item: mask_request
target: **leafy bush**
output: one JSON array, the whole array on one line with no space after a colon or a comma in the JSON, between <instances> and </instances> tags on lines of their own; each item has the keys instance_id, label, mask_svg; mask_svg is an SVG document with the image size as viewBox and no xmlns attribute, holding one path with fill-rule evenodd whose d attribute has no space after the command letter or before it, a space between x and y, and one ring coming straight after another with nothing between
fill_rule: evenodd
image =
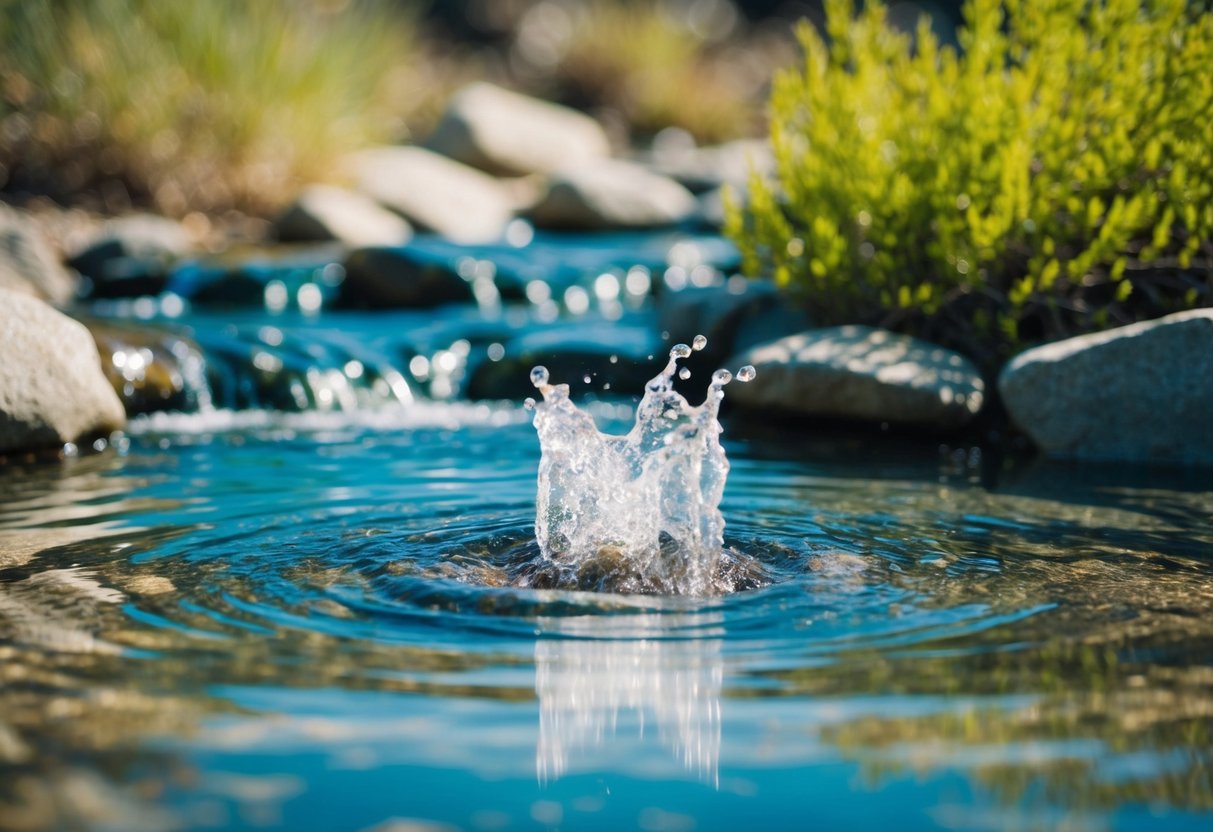
<instances>
[{"instance_id":1,"label":"leafy bush","mask_svg":"<svg viewBox=\"0 0 1213 832\"><path fill-rule=\"evenodd\" d=\"M1178 0L969 0L957 49L940 45L925 20L912 38L889 27L884 6L870 1L857 17L849 0L827 2L827 41L806 23L798 32L805 53L803 65L777 75L771 97L772 140L777 159L777 183L751 182L748 208L731 207L728 226L751 273L765 272L798 294L821 323L877 321L958 346L989 365L1022 344L1213 301L1213 16Z\"/></svg>"},{"instance_id":2,"label":"leafy bush","mask_svg":"<svg viewBox=\"0 0 1213 832\"><path fill-rule=\"evenodd\" d=\"M400 135L401 119L420 98L412 65L412 26L398 4L385 0L282 0L181 2L156 0L0 0L0 165L0 177L69 195L102 183L118 183L169 212L237 206L255 209L275 204L300 180L323 177L340 151Z\"/></svg>"}]
</instances>

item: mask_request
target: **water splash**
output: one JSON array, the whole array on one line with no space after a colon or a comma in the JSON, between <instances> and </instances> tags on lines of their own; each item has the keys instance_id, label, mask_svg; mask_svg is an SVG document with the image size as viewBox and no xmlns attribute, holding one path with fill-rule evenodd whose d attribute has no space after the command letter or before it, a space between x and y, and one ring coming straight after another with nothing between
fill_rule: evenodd
<instances>
[{"instance_id":1,"label":"water splash","mask_svg":"<svg viewBox=\"0 0 1213 832\"><path fill-rule=\"evenodd\" d=\"M679 362L706 345L706 337L697 336L693 347L680 343L671 349L668 365L647 384L632 430L622 437L600 433L590 415L570 401L568 384L551 385L547 369L534 367L530 378L544 398L539 404L529 399L542 450L538 476L536 534L544 558L569 574L576 586L627 592L703 595L716 591L723 550L724 520L719 508L729 466L719 439L721 428L717 418L724 388L734 377L724 368L713 373L704 403L694 407L672 387ZM752 366L739 369L737 378L745 382L755 377Z\"/></svg>"}]
</instances>

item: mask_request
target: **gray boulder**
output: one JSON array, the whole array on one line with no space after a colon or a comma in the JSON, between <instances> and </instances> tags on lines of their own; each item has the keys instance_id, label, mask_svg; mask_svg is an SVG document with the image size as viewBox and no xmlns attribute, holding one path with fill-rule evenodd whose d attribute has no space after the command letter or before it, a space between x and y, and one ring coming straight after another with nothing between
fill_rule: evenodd
<instances>
[{"instance_id":1,"label":"gray boulder","mask_svg":"<svg viewBox=\"0 0 1213 832\"><path fill-rule=\"evenodd\" d=\"M921 340L866 326L840 326L807 331L752 348L729 361L730 367L753 363L758 375L750 384L730 386L729 396L738 406L751 410L771 410L817 417L849 419L943 429L962 427L978 412L984 399L984 382L976 367L962 355Z\"/></svg>"},{"instance_id":2,"label":"gray boulder","mask_svg":"<svg viewBox=\"0 0 1213 832\"><path fill-rule=\"evenodd\" d=\"M431 149L464 163L498 175L519 175L542 173L607 156L611 148L606 133L594 119L578 111L515 93L487 83L475 83L464 88L452 97L444 114L427 143Z\"/></svg>"},{"instance_id":3,"label":"gray boulder","mask_svg":"<svg viewBox=\"0 0 1213 832\"><path fill-rule=\"evenodd\" d=\"M999 389L1011 418L1047 455L1084 459L1213 464L1213 309L1197 309L1100 333L1085 335L1031 349L1011 360L999 378Z\"/></svg>"},{"instance_id":4,"label":"gray boulder","mask_svg":"<svg viewBox=\"0 0 1213 832\"><path fill-rule=\"evenodd\" d=\"M97 433L107 433L125 426L124 407L105 377L94 340L84 327L38 299L0 288L0 376L0 452L55 447Z\"/></svg>"},{"instance_id":5,"label":"gray boulder","mask_svg":"<svg viewBox=\"0 0 1213 832\"><path fill-rule=\"evenodd\" d=\"M642 165L625 161L604 159L572 168L567 168L553 174L548 191L529 212L536 226L547 228L590 229L615 229L656 227L677 224L697 215L698 203L688 190L671 179L652 172Z\"/></svg>"},{"instance_id":6,"label":"gray boulder","mask_svg":"<svg viewBox=\"0 0 1213 832\"><path fill-rule=\"evenodd\" d=\"M412 236L412 230L407 221L362 193L327 185L313 185L304 189L297 198L274 222L274 235L283 242L337 241L352 247L402 245Z\"/></svg>"},{"instance_id":7,"label":"gray boulder","mask_svg":"<svg viewBox=\"0 0 1213 832\"><path fill-rule=\"evenodd\" d=\"M435 232L455 242L470 244L491 242L500 239L514 212L511 195L498 181L480 171L428 150L416 147L391 146L368 149L357 154L349 161L356 176L358 190L418 226Z\"/></svg>"},{"instance_id":8,"label":"gray boulder","mask_svg":"<svg viewBox=\"0 0 1213 832\"><path fill-rule=\"evenodd\" d=\"M42 298L56 304L64 304L74 296L76 289L76 280L60 262L45 239L31 221L20 212L0 203L0 288L6 289Z\"/></svg>"}]
</instances>

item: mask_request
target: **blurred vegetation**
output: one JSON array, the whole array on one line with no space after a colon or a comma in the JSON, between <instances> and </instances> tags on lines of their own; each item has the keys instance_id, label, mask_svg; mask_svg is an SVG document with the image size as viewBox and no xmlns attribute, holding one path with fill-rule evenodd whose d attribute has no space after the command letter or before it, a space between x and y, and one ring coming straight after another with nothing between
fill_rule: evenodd
<instances>
[{"instance_id":1,"label":"blurred vegetation","mask_svg":"<svg viewBox=\"0 0 1213 832\"><path fill-rule=\"evenodd\" d=\"M1213 15L1181 0L969 0L957 48L941 45L924 20L912 37L889 26L885 6L872 0L857 17L850 0L829 0L825 38L806 23L798 32L805 54L802 66L778 74L771 96L772 140L777 158L777 182L752 181L748 208L730 210L728 232L742 247L747 272L769 274L799 295L819 323L875 321L958 347L990 367L1021 345L1213 302Z\"/></svg>"},{"instance_id":2,"label":"blurred vegetation","mask_svg":"<svg viewBox=\"0 0 1213 832\"><path fill-rule=\"evenodd\" d=\"M147 201L169 214L234 207L254 210L281 202L301 181L324 179L340 152L401 136L405 118L425 104L412 22L401 3L384 0L344 0L160 2L156 0L0 0L0 178L60 197L100 187L105 208L121 208L124 200Z\"/></svg>"},{"instance_id":3,"label":"blurred vegetation","mask_svg":"<svg viewBox=\"0 0 1213 832\"><path fill-rule=\"evenodd\" d=\"M742 32L735 8L724 2L701 4L698 16L663 0L592 0L563 7L540 7L532 27L520 27L519 46L524 57L529 55L539 67L547 66L556 98L586 109L612 112L639 136L650 136L669 126L685 129L703 144L757 134L763 130L763 103L772 72L781 58L792 60L791 43Z\"/></svg>"}]
</instances>

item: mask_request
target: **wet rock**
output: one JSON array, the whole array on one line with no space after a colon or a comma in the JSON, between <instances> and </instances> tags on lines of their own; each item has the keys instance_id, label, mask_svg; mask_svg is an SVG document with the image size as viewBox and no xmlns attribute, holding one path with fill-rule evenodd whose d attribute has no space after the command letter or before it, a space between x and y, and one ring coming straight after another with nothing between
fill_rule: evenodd
<instances>
[{"instance_id":1,"label":"wet rock","mask_svg":"<svg viewBox=\"0 0 1213 832\"><path fill-rule=\"evenodd\" d=\"M460 243L483 243L500 239L514 212L510 194L498 181L480 171L428 150L416 147L379 147L360 152L351 161L360 191L415 224Z\"/></svg>"},{"instance_id":2,"label":"wet rock","mask_svg":"<svg viewBox=\"0 0 1213 832\"><path fill-rule=\"evenodd\" d=\"M724 185L745 186L753 172L766 177L774 173L774 158L769 142L764 140L742 139L719 145L705 147L679 146L666 149L658 148L651 154L650 167L654 172L674 179L695 193L706 192Z\"/></svg>"},{"instance_id":3,"label":"wet rock","mask_svg":"<svg viewBox=\"0 0 1213 832\"><path fill-rule=\"evenodd\" d=\"M1048 455L1084 459L1213 464L1213 309L1197 309L1100 333L1081 336L1031 349L1014 358L1002 372L998 386L1011 419Z\"/></svg>"},{"instance_id":4,"label":"wet rock","mask_svg":"<svg viewBox=\"0 0 1213 832\"><path fill-rule=\"evenodd\" d=\"M473 399L520 399L537 394L529 378L531 368L539 364L546 366L554 383L568 383L576 396L577 390L608 391L613 394L635 394L643 392L645 383L656 373L655 354L665 354L659 341L648 327L601 322L558 325L519 336L505 344L505 356L499 361L485 361L472 369L467 386L467 395Z\"/></svg>"},{"instance_id":5,"label":"wet rock","mask_svg":"<svg viewBox=\"0 0 1213 832\"><path fill-rule=\"evenodd\" d=\"M56 447L96 433L107 433L125 426L125 414L121 403L106 380L93 339L82 325L53 309L43 301L0 288L0 368L0 451Z\"/></svg>"},{"instance_id":6,"label":"wet rock","mask_svg":"<svg viewBox=\"0 0 1213 832\"><path fill-rule=\"evenodd\" d=\"M341 264L346 254L345 246L330 243L284 245L266 249L235 249L222 255L180 263L171 273L166 287L168 291L185 299L195 306L222 307L265 307L274 312L293 307L313 312L336 297L345 274Z\"/></svg>"},{"instance_id":7,"label":"wet rock","mask_svg":"<svg viewBox=\"0 0 1213 832\"><path fill-rule=\"evenodd\" d=\"M464 163L498 175L518 175L542 173L607 156L611 149L604 129L591 117L571 109L515 93L487 83L474 83L456 93L427 143L431 149Z\"/></svg>"},{"instance_id":8,"label":"wet rock","mask_svg":"<svg viewBox=\"0 0 1213 832\"><path fill-rule=\"evenodd\" d=\"M68 264L87 279L86 292L90 297L105 298L132 297L159 294L163 289L172 265L190 252L192 245L188 232L176 221L150 214L135 214L107 221L87 244L69 258Z\"/></svg>"},{"instance_id":9,"label":"wet rock","mask_svg":"<svg viewBox=\"0 0 1213 832\"><path fill-rule=\"evenodd\" d=\"M666 290L657 295L658 329L669 333L670 342L690 343L696 335L702 334L708 338L708 346L694 357L718 367L727 357L773 339L804 331L811 326L806 315L790 306L771 281L732 278L720 286L686 288L679 291Z\"/></svg>"},{"instance_id":10,"label":"wet rock","mask_svg":"<svg viewBox=\"0 0 1213 832\"><path fill-rule=\"evenodd\" d=\"M617 160L601 160L553 173L548 191L531 210L530 215L537 226L548 228L595 229L660 227L681 223L697 215L698 205L690 192L672 179L656 174L639 164Z\"/></svg>"},{"instance_id":11,"label":"wet rock","mask_svg":"<svg viewBox=\"0 0 1213 832\"><path fill-rule=\"evenodd\" d=\"M984 399L984 382L974 365L959 354L921 340L870 327L846 326L807 331L749 349L729 361L731 365L754 364L758 377L747 384L730 385L728 393L735 404L748 410L775 411L811 416L940 428L957 428L968 422L979 410Z\"/></svg>"},{"instance_id":12,"label":"wet rock","mask_svg":"<svg viewBox=\"0 0 1213 832\"><path fill-rule=\"evenodd\" d=\"M111 320L87 319L83 322L92 335L99 351L103 370L111 385L122 401L128 416L160 411L192 412L209 404L209 391L205 378L205 360L198 345L187 337L158 328Z\"/></svg>"},{"instance_id":13,"label":"wet rock","mask_svg":"<svg viewBox=\"0 0 1213 832\"><path fill-rule=\"evenodd\" d=\"M35 296L56 304L64 304L72 298L76 291L76 280L60 263L49 245L35 226L20 212L0 203L0 288Z\"/></svg>"},{"instance_id":14,"label":"wet rock","mask_svg":"<svg viewBox=\"0 0 1213 832\"><path fill-rule=\"evenodd\" d=\"M341 305L363 308L430 308L449 303L474 301L472 283L461 276L446 258L407 245L392 247L369 247L352 251L344 263L346 275L341 294Z\"/></svg>"},{"instance_id":15,"label":"wet rock","mask_svg":"<svg viewBox=\"0 0 1213 832\"><path fill-rule=\"evenodd\" d=\"M314 185L306 188L274 223L274 234L278 240L288 242L338 241L352 247L365 246L388 246L405 244L413 232L406 221L363 194L345 189L326 185Z\"/></svg>"}]
</instances>

